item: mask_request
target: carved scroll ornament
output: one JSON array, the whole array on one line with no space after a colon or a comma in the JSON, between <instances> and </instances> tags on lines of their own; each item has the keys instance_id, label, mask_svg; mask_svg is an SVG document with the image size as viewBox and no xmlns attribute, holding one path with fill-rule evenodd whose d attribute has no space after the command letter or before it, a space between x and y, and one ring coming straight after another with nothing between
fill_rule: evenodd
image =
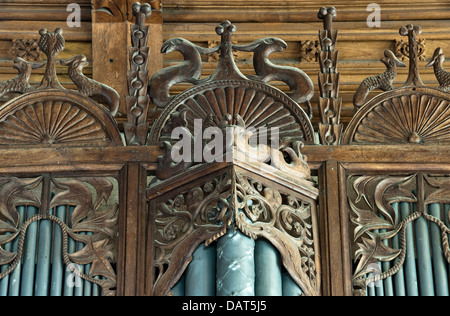
<instances>
[{"instance_id":1,"label":"carved scroll ornament","mask_svg":"<svg viewBox=\"0 0 450 316\"><path fill-rule=\"evenodd\" d=\"M24 243L28 228L34 223L45 220L51 221L61 228L62 234L62 259L67 268L79 277L102 287L104 296L114 296L117 280L116 273L112 265L117 259L116 253L117 233L118 203L113 194L115 180L101 177L68 179L51 178L48 174L34 179L10 178L0 178L0 195L1 199L0 222L0 264L8 267L0 273L0 279L6 277L18 267L24 253ZM40 212L29 219L22 218L19 214L18 208L25 205L36 207ZM73 212L67 222L55 215L55 209L60 206L73 206ZM68 248L69 238L84 244L83 248L70 254ZM89 274L81 273L72 263L80 265L91 264ZM18 239L17 251L6 251L5 245L9 244ZM54 193L54 197L50 199L50 192Z\"/></svg>"},{"instance_id":2,"label":"carved scroll ornament","mask_svg":"<svg viewBox=\"0 0 450 316\"><path fill-rule=\"evenodd\" d=\"M227 229L238 229L251 238L265 238L274 244L282 255L284 265L302 289L305 295L320 295L320 264L318 260L317 225L315 202L296 194L288 194L273 187L271 183L260 179L239 168L230 167L217 176L207 176L201 185L193 186L167 198L157 198L154 206L154 242L155 246L153 264L156 275L152 283L152 295L169 295L171 289L179 279L190 262L192 254L199 244L205 241L208 246L226 233ZM149 189L149 195L153 196L158 186Z\"/></svg>"}]
</instances>

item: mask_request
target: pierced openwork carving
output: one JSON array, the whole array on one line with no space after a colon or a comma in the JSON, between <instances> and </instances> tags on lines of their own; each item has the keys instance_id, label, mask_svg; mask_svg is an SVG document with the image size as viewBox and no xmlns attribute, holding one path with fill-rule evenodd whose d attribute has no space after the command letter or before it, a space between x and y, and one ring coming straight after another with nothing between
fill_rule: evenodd
<instances>
[{"instance_id":1,"label":"pierced openwork carving","mask_svg":"<svg viewBox=\"0 0 450 316\"><path fill-rule=\"evenodd\" d=\"M409 58L409 43L402 40L395 40L395 47L394 52L397 58L398 58L403 61L404 61ZM418 57L420 61L425 61L427 57L426 54L427 54L426 43L425 39L422 39L418 40Z\"/></svg>"},{"instance_id":2,"label":"pierced openwork carving","mask_svg":"<svg viewBox=\"0 0 450 316\"><path fill-rule=\"evenodd\" d=\"M216 28L216 32L222 39L220 46L212 48L200 48L184 39L172 39L163 44L163 52L169 52L175 50L182 52L185 59L182 64L164 69L155 75L151 80L150 89L153 103L163 108L163 112L153 126L150 135L148 143L152 145L156 145L163 141L169 141L170 133L180 123L174 122L175 118L186 112L183 116L186 122L186 127L193 133L194 120L210 121L210 126L220 126L221 122L228 120L227 124L234 126L236 114L244 120L246 126L259 127L279 127L282 137L288 137L308 143L314 143L314 133L310 120L301 107L296 102L309 102L313 95L313 86L311 81L300 69L278 66L271 63L268 57L272 52L281 51L286 47L286 43L280 39L270 38L261 39L247 45L232 45L232 38L235 28L230 22L226 21ZM233 56L233 49L240 51L254 52L254 64L257 75L246 78L236 66ZM199 80L202 71L201 54L211 54L220 50L220 57L218 66L213 75L205 79ZM197 85L174 98L170 96L170 87L180 82L188 82ZM291 87L291 91L287 95L266 83L275 80L281 80Z\"/></svg>"},{"instance_id":3,"label":"pierced openwork carving","mask_svg":"<svg viewBox=\"0 0 450 316\"><path fill-rule=\"evenodd\" d=\"M391 51L385 51L386 58L381 59L388 67L387 72L379 76L367 79L362 83L355 96L355 107L358 111L350 123L344 136L343 144L363 144L376 143L387 144L406 143L415 144L448 142L448 133L450 120L449 95L445 93L449 76L442 66L445 58L442 49L438 48L428 66L434 65L436 76L441 86L438 90L426 87L421 79L418 66L419 54L419 44L416 38L422 31L420 26L408 25L400 29L400 34L409 38L409 55L410 62L408 79L402 88L396 88L392 85L396 77L396 66L406 66L397 59ZM377 88L387 91L375 97L366 104L366 99L370 91Z\"/></svg>"},{"instance_id":4,"label":"pierced openwork carving","mask_svg":"<svg viewBox=\"0 0 450 316\"><path fill-rule=\"evenodd\" d=\"M408 246L411 250L413 240L406 237L408 225L422 218L431 223L435 223L441 233L440 241L444 258L450 264L450 251L448 239L450 229L446 223L450 219L441 217L442 207L449 202L448 196L450 183L448 176L428 175L421 173L405 176L352 176L348 178L349 203L351 211L351 218L354 229L354 247L353 251L357 265L354 271L353 282L355 295L365 295L367 285L393 276L398 273L405 263ZM380 273L373 274L373 267L381 262L390 262L389 269L385 269ZM438 214L432 212L431 208L432 204L439 210ZM428 235L421 234L422 238L428 239ZM403 203L407 209L398 206ZM435 257L440 256L436 252Z\"/></svg>"},{"instance_id":5,"label":"pierced openwork carving","mask_svg":"<svg viewBox=\"0 0 450 316\"><path fill-rule=\"evenodd\" d=\"M54 247L59 244L62 249L55 249L53 253L61 253L61 258L53 258L54 264L61 259L67 268L79 277L101 287L105 296L114 296L117 279L115 270L113 266L117 259L116 252L118 208L117 192L117 181L111 178L97 177L78 178L74 179L54 178L48 175L44 175L37 178L21 178L9 177L0 179L0 198L2 206L0 212L0 265L8 267L0 272L0 279L7 277L16 269L20 269L20 263L24 254L25 237L33 233L29 232L30 226L46 221L54 223L62 232L59 240L54 239ZM69 251L69 239L84 246ZM77 269L74 264L81 265L90 265L89 271L85 273ZM24 214L24 206L35 208L37 212ZM48 232L47 238L52 238L52 233ZM36 236L27 238L38 238Z\"/></svg>"},{"instance_id":6,"label":"pierced openwork carving","mask_svg":"<svg viewBox=\"0 0 450 316\"><path fill-rule=\"evenodd\" d=\"M29 62L41 62L43 59L39 46L38 41L34 40L29 40L19 39L13 41L13 46L12 53L13 59L18 57L23 59Z\"/></svg>"},{"instance_id":7,"label":"pierced openwork carving","mask_svg":"<svg viewBox=\"0 0 450 316\"><path fill-rule=\"evenodd\" d=\"M78 91L66 90L60 83L56 73L56 67L57 55L64 50L65 42L61 28L51 32L43 28L40 32L39 47L48 58L46 63L34 63L28 62L21 58L16 58L14 66L19 71L19 76L4 83L0 83L0 96L12 92L24 94L11 100L0 109L0 144L4 145L13 144L64 144L83 145L87 144L104 145L122 145L121 137L114 118L117 113L120 101L120 97L116 91L105 85L86 77L81 70L88 64L85 55L79 55L67 60L60 61L62 65L68 66L69 76L78 87ZM41 67L46 64L46 68L44 76L40 84L33 87L28 83L33 70ZM97 97L103 99L108 107L108 110L88 97Z\"/></svg>"},{"instance_id":8,"label":"pierced openwork carving","mask_svg":"<svg viewBox=\"0 0 450 316\"><path fill-rule=\"evenodd\" d=\"M314 200L290 191L289 189L281 190L271 182L254 175L241 168L227 167L221 174L204 176L202 184L177 189L178 193L167 196L155 197L155 193L162 188L160 184L150 188L148 192L149 198L156 197L150 206L154 211L154 252L153 264L156 274L152 282L152 295L169 295L171 289L181 276L191 260L192 254L199 244L203 242L209 245L225 234L227 230L235 227L251 238L265 238L273 243L282 254L284 265L304 291L305 295L318 295L320 291L320 265L318 260L317 225L316 210ZM209 173L205 169L202 174Z\"/></svg>"}]
</instances>

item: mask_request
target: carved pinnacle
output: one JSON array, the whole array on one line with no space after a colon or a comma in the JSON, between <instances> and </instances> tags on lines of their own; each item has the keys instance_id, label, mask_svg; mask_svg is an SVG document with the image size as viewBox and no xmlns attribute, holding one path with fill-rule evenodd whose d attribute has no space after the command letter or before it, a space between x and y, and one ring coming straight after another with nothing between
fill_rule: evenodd
<instances>
[{"instance_id":1,"label":"carved pinnacle","mask_svg":"<svg viewBox=\"0 0 450 316\"><path fill-rule=\"evenodd\" d=\"M38 88L39 89L53 88L58 89L64 89L61 85L57 77L56 72L56 57L59 53L63 51L65 47L65 40L62 35L63 33L62 29L58 28L54 32L50 32L46 29L42 29L38 32L41 36L39 43L40 50L45 53L48 59L47 61L47 65L43 80Z\"/></svg>"},{"instance_id":2,"label":"carved pinnacle","mask_svg":"<svg viewBox=\"0 0 450 316\"><path fill-rule=\"evenodd\" d=\"M324 22L324 29L330 31L332 30L333 19L337 17L337 11L335 7L331 7L327 8L326 7L322 7L319 11L318 16L318 18L323 20Z\"/></svg>"},{"instance_id":3,"label":"carved pinnacle","mask_svg":"<svg viewBox=\"0 0 450 316\"><path fill-rule=\"evenodd\" d=\"M151 4L145 3L141 5L139 2L135 2L132 7L132 10L133 14L136 18L136 26L137 24L141 30L145 27L145 23L146 19L150 17L152 13L152 9L150 5Z\"/></svg>"},{"instance_id":4,"label":"carved pinnacle","mask_svg":"<svg viewBox=\"0 0 450 316\"><path fill-rule=\"evenodd\" d=\"M211 77L211 79L247 79L239 70L236 65L234 61L232 45L232 34L236 31L236 27L229 21L223 21L220 25L216 27L216 33L221 36L221 45L220 47L221 51L219 63L218 67L215 72Z\"/></svg>"},{"instance_id":5,"label":"carved pinnacle","mask_svg":"<svg viewBox=\"0 0 450 316\"><path fill-rule=\"evenodd\" d=\"M418 66L418 54L419 56L418 47L417 36L421 34L422 30L420 26L415 26L411 24L401 28L399 32L401 36L408 36L409 44L409 52L410 66L409 75L407 81L404 86L425 86L421 79Z\"/></svg>"}]
</instances>

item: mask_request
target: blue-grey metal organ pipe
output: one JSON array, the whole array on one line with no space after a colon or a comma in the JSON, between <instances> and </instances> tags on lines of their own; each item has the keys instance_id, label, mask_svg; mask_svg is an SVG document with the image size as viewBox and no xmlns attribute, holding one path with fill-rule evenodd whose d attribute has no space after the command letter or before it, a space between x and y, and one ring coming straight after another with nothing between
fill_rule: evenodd
<instances>
[{"instance_id":1,"label":"blue-grey metal organ pipe","mask_svg":"<svg viewBox=\"0 0 450 316\"><path fill-rule=\"evenodd\" d=\"M193 254L193 259L186 272L185 279L185 296L215 296L216 288L216 251L215 247L205 247L205 245L200 245Z\"/></svg>"},{"instance_id":2,"label":"blue-grey metal organ pipe","mask_svg":"<svg viewBox=\"0 0 450 316\"><path fill-rule=\"evenodd\" d=\"M282 279L282 267L280 254L274 246L265 240L256 240L255 257L255 265L256 269L255 286L255 292L256 296L282 296L283 292Z\"/></svg>"},{"instance_id":3,"label":"blue-grey metal organ pipe","mask_svg":"<svg viewBox=\"0 0 450 316\"><path fill-rule=\"evenodd\" d=\"M283 270L281 255L277 249L268 241L264 239L254 240L236 229L230 228L225 235L214 244L207 247L200 245L193 254L193 258L186 271L177 284L172 289L173 296L302 296L302 291L289 274Z\"/></svg>"},{"instance_id":4,"label":"blue-grey metal organ pipe","mask_svg":"<svg viewBox=\"0 0 450 316\"><path fill-rule=\"evenodd\" d=\"M225 236L221 237L217 243L217 265L216 296L255 296L255 260L254 256L255 242L252 238L246 236L237 229L229 229Z\"/></svg>"}]
</instances>

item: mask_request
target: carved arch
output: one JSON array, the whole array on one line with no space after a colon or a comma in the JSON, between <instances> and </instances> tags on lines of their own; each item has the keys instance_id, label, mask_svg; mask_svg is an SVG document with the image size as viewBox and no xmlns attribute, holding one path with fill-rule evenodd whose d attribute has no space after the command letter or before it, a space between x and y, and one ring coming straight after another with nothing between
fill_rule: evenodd
<instances>
[{"instance_id":1,"label":"carved arch","mask_svg":"<svg viewBox=\"0 0 450 316\"><path fill-rule=\"evenodd\" d=\"M74 91L50 89L28 93L12 100L3 106L0 110L0 145L21 144L43 144L86 145L121 146L123 143L116 123L111 115L104 107Z\"/></svg>"},{"instance_id":2,"label":"carved arch","mask_svg":"<svg viewBox=\"0 0 450 316\"><path fill-rule=\"evenodd\" d=\"M355 115L347 129L344 138L344 144L367 144L371 143L388 144L401 144L436 143L449 142L450 138L448 134L450 127L450 95L441 91L425 87L415 87L413 88L403 88L390 92L381 94L370 101Z\"/></svg>"}]
</instances>

